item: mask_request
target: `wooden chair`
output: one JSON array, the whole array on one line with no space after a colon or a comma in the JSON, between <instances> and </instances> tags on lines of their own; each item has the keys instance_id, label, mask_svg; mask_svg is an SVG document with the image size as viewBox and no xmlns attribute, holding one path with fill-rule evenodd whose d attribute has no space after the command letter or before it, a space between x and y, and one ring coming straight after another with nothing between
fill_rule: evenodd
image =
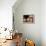
<instances>
[{"instance_id":1,"label":"wooden chair","mask_svg":"<svg viewBox=\"0 0 46 46\"><path fill-rule=\"evenodd\" d=\"M16 46L21 46L22 44L22 33L15 33L15 38Z\"/></svg>"}]
</instances>

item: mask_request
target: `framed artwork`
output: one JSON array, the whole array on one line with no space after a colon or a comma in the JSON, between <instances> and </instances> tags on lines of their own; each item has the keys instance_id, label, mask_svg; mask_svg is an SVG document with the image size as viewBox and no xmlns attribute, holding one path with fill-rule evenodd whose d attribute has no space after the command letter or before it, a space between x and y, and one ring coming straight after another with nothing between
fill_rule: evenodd
<instances>
[{"instance_id":1,"label":"framed artwork","mask_svg":"<svg viewBox=\"0 0 46 46\"><path fill-rule=\"evenodd\" d=\"M33 14L31 15L23 15L23 22L26 23L34 23L34 15Z\"/></svg>"}]
</instances>

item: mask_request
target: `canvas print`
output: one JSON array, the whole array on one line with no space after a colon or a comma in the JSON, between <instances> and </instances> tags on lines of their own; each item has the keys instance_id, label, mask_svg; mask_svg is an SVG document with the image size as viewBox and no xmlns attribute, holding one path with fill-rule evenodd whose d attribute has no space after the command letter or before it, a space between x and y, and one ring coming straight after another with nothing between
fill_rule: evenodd
<instances>
[{"instance_id":1,"label":"canvas print","mask_svg":"<svg viewBox=\"0 0 46 46\"><path fill-rule=\"evenodd\" d=\"M34 23L34 15L33 14L31 15L23 15L23 22L26 23Z\"/></svg>"}]
</instances>

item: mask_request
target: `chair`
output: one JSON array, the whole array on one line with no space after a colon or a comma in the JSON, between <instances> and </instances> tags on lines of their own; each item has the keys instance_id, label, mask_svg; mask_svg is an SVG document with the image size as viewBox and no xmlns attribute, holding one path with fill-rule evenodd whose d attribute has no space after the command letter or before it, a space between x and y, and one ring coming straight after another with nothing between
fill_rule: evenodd
<instances>
[{"instance_id":1,"label":"chair","mask_svg":"<svg viewBox=\"0 0 46 46\"><path fill-rule=\"evenodd\" d=\"M16 46L22 46L22 33L15 33L15 38Z\"/></svg>"}]
</instances>

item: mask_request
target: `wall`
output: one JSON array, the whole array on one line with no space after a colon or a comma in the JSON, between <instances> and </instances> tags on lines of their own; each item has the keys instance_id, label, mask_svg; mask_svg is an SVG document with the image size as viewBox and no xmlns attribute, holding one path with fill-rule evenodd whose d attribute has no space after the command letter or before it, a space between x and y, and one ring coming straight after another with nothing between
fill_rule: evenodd
<instances>
[{"instance_id":1,"label":"wall","mask_svg":"<svg viewBox=\"0 0 46 46\"><path fill-rule=\"evenodd\" d=\"M42 40L41 38L42 42L42 46L46 46L46 0L42 0L41 3L42 4L41 7L41 16L42 14L41 19L41 36Z\"/></svg>"},{"instance_id":2,"label":"wall","mask_svg":"<svg viewBox=\"0 0 46 46\"><path fill-rule=\"evenodd\" d=\"M23 0L19 5L18 4L16 8L14 7L13 8L14 20L15 20L14 25L15 23L15 31L17 28L18 32L22 32L24 36L24 38L26 38L34 40L36 44L36 46L41 46L41 33L40 35L41 31L41 0ZM23 15L25 15L26 14L34 14L35 16L35 22L36 23L32 24L23 23ZM17 5L13 5L15 6ZM16 2L16 4L17 4L17 3Z\"/></svg>"},{"instance_id":3,"label":"wall","mask_svg":"<svg viewBox=\"0 0 46 46\"><path fill-rule=\"evenodd\" d=\"M15 0L0 0L0 27L6 27L10 29L12 29L12 8L13 4L17 1Z\"/></svg>"}]
</instances>

